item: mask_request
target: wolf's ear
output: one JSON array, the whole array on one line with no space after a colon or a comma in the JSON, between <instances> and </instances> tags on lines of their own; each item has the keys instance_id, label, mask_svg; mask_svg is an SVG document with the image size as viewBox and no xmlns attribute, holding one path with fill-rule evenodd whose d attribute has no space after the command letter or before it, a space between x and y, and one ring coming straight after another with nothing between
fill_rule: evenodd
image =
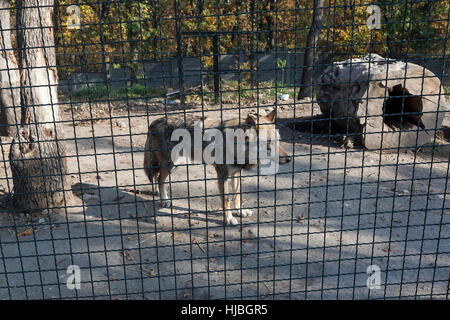
<instances>
[{"instance_id":1,"label":"wolf's ear","mask_svg":"<svg viewBox=\"0 0 450 320\"><path fill-rule=\"evenodd\" d=\"M276 108L274 108L270 113L265 116L266 119L270 122L274 122L277 115Z\"/></svg>"},{"instance_id":2,"label":"wolf's ear","mask_svg":"<svg viewBox=\"0 0 450 320\"><path fill-rule=\"evenodd\" d=\"M248 119L248 122L254 125L257 125L258 121L258 119L257 115L249 113L248 116L247 121Z\"/></svg>"}]
</instances>

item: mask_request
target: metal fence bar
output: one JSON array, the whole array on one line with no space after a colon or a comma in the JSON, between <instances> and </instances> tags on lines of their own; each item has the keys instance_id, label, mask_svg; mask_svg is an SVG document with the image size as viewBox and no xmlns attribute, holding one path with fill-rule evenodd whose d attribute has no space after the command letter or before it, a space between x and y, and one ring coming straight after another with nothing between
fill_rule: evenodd
<instances>
[{"instance_id":1,"label":"metal fence bar","mask_svg":"<svg viewBox=\"0 0 450 320\"><path fill-rule=\"evenodd\" d=\"M0 299L443 299L448 299L449 284L450 222L448 195L450 146L449 141L448 30L450 22L450 5L445 1L327 1L177 1L42 1L0 1L0 16L13 17L9 26L3 18L0 27L0 133L15 127L15 132L1 138L0 203ZM193 155L200 147L200 160L175 153L184 141ZM230 150L244 150L244 161L224 158ZM258 165L250 166L252 142L256 145ZM226 134L240 132L250 134L243 140ZM314 24L313 15L323 11L322 22ZM207 163L208 156L222 157L223 162ZM308 97L300 98L301 88L312 89ZM38 20L24 18L37 8ZM171 139L179 132L189 135L187 139ZM274 171L267 175L268 166L276 164ZM311 29L318 33L310 38Z\"/></svg>"}]
</instances>

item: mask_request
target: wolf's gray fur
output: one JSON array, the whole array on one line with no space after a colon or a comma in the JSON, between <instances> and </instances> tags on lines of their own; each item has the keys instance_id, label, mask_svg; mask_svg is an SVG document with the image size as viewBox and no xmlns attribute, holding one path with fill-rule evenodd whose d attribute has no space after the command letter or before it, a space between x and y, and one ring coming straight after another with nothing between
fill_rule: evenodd
<instances>
[{"instance_id":1,"label":"wolf's gray fur","mask_svg":"<svg viewBox=\"0 0 450 320\"><path fill-rule=\"evenodd\" d=\"M272 136L275 131L275 122L276 112L275 110L265 116L260 116L249 114L246 118L226 120L222 121L190 114L186 115L182 114L159 118L152 122L148 132L144 160L144 169L151 182L158 182L159 188L161 205L168 208L171 204L168 196L166 180L169 174L174 169L175 164L171 156L172 150L180 141L171 141L172 133L177 129L185 128L190 132L192 139L194 139L194 128L200 124L203 129L218 129L222 134L224 143L224 147L232 143L235 145L235 159L234 163L213 164L215 168L218 178L218 186L221 197L222 207L225 213L226 223L231 224L238 224L237 219L232 215L231 208L231 201L242 216L250 216L253 212L250 210L241 209L240 198L240 183L239 174L241 170L247 170L253 168L258 165L250 162L248 155L248 144L246 146L244 163L238 163L236 157L237 153L236 151L237 145L235 141L226 141L225 129L229 128L246 130L253 129L260 134L262 130L266 131L268 136ZM279 161L281 165L290 161L285 151L281 148L281 144L278 144L280 157ZM203 142L203 149L211 142ZM231 187L232 191L230 194L228 183L231 182ZM194 149L190 154L194 156ZM195 146L193 140L191 146ZM229 196L228 195L232 196L232 201Z\"/></svg>"}]
</instances>

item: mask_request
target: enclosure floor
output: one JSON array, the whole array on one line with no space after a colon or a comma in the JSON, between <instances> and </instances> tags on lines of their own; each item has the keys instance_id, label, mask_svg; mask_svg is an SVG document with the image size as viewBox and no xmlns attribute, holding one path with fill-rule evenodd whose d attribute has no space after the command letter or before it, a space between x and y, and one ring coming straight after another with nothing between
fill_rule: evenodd
<instances>
[{"instance_id":1,"label":"enclosure floor","mask_svg":"<svg viewBox=\"0 0 450 320\"><path fill-rule=\"evenodd\" d=\"M382 154L355 149L344 150L328 137L320 139L280 126L284 149L296 159L281 168L276 176L258 176L252 171L243 174L253 176L242 178L243 208L255 208L254 216L241 219L241 226L224 226L224 217L218 210L217 188L215 178L214 167L199 165L178 168L172 172L170 179L174 208L162 208L142 168L145 142L148 124L156 117L121 112L111 120L74 126L70 122L64 126L68 145L70 174L75 197L69 208L51 216L29 217L13 215L4 209L0 217L0 299L82 298L113 299L318 299L415 298L445 298L448 293L450 265L450 210L448 206L448 159L403 151L399 154ZM81 269L81 289L69 290L66 285L68 265L78 265ZM381 288L368 291L366 284L369 276L366 271L371 264L381 268ZM2 187L8 194L12 187L11 175L8 163L8 145L3 143L3 159L6 169L1 172ZM225 116L236 115L236 110L224 111Z\"/></svg>"}]
</instances>

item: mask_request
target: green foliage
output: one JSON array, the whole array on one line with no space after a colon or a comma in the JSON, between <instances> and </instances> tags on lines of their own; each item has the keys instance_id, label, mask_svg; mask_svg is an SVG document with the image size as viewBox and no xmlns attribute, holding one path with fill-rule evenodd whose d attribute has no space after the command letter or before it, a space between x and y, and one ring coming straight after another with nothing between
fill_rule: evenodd
<instances>
[{"instance_id":1,"label":"green foliage","mask_svg":"<svg viewBox=\"0 0 450 320\"><path fill-rule=\"evenodd\" d=\"M131 87L125 87L116 89L112 88L109 88L105 85L99 85L91 86L88 88L82 89L72 93L70 96L73 102L84 102L89 101L104 100L109 98L114 99L139 98L156 98L165 96L166 90L162 88L146 88L145 86L138 84ZM65 100L69 99L65 96Z\"/></svg>"},{"instance_id":2,"label":"green foliage","mask_svg":"<svg viewBox=\"0 0 450 320\"><path fill-rule=\"evenodd\" d=\"M445 95L450 95L450 85L446 85L445 87L444 85L444 91Z\"/></svg>"},{"instance_id":3,"label":"green foliage","mask_svg":"<svg viewBox=\"0 0 450 320\"><path fill-rule=\"evenodd\" d=\"M149 89L142 85L138 84L136 84L131 88L130 93L133 95L140 96L144 96L148 94L149 93Z\"/></svg>"},{"instance_id":4,"label":"green foliage","mask_svg":"<svg viewBox=\"0 0 450 320\"><path fill-rule=\"evenodd\" d=\"M286 67L287 61L286 59L282 59L278 58L277 61L277 67L280 69L284 69Z\"/></svg>"},{"instance_id":5,"label":"green foliage","mask_svg":"<svg viewBox=\"0 0 450 320\"><path fill-rule=\"evenodd\" d=\"M106 85L97 85L82 89L77 91L72 94L72 99L75 101L86 101L90 99L92 100L96 100L104 98L108 96L109 91Z\"/></svg>"},{"instance_id":6,"label":"green foliage","mask_svg":"<svg viewBox=\"0 0 450 320\"><path fill-rule=\"evenodd\" d=\"M429 54L434 53L443 55L445 51L449 53L449 48L444 48L445 31L448 27L448 14L450 7L449 1L413 1L407 4L396 2L392 3L378 0L374 3L379 5L381 9L383 19L381 32L384 38L392 43L385 43L385 53L395 57L405 54Z\"/></svg>"},{"instance_id":7,"label":"green foliage","mask_svg":"<svg viewBox=\"0 0 450 320\"><path fill-rule=\"evenodd\" d=\"M58 71L63 78L72 72L103 71L102 58L108 63L125 65L133 70L137 78L141 77L140 61L150 59L162 60L177 55L176 29L176 15L182 31L220 31L227 34L220 35L220 53L231 53L240 50L249 52L279 49L303 51L311 22L314 0L220 1L213 0L195 1L180 1L177 14L172 0L122 1L107 1L87 0L80 4L82 29L56 28L57 44L58 62L61 67ZM450 54L450 45L445 46L445 40L448 30L450 3L446 0L396 2L381 0L363 0L352 2L341 0L331 0L325 3L323 29L320 35L318 44L323 51L332 50L333 57L339 60L372 52L395 57L414 54L441 55L445 53ZM212 37L200 37L183 35L182 40L183 56L201 56L206 68L212 68ZM366 24L369 14L366 7L374 4L380 6L382 18L380 30L369 30ZM65 11L67 5L78 4L73 0L61 0L55 16L57 26L66 26L68 17ZM284 69L283 61L277 61L278 68Z\"/></svg>"},{"instance_id":8,"label":"green foliage","mask_svg":"<svg viewBox=\"0 0 450 320\"><path fill-rule=\"evenodd\" d=\"M280 94L289 94L290 98L294 97L294 87L286 84L272 82L274 81L261 82L256 86L252 86L249 81L226 80L222 80L221 90L221 95L222 103L227 104L229 103L236 104L239 100L241 104L251 104L257 101L262 104L273 104L276 99L279 99ZM192 103L199 103L203 100L206 103L214 103L214 89L212 83L205 85L200 93L191 94L187 96L187 102Z\"/></svg>"}]
</instances>

